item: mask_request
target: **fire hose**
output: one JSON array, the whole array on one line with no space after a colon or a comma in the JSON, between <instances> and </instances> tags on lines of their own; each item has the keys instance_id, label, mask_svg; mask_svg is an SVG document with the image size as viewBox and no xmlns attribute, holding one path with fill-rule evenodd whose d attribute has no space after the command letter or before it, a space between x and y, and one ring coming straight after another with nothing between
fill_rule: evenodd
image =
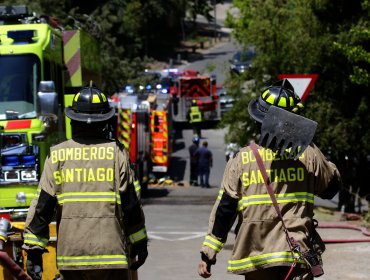
<instances>
[{"instance_id":1,"label":"fire hose","mask_svg":"<svg viewBox=\"0 0 370 280\"><path fill-rule=\"evenodd\" d=\"M14 277L18 280L32 280L23 270L20 266L15 263L14 261L6 252L0 251L0 261L3 266L9 270Z\"/></svg>"},{"instance_id":2,"label":"fire hose","mask_svg":"<svg viewBox=\"0 0 370 280\"><path fill-rule=\"evenodd\" d=\"M6 219L2 217L0 219L0 237L1 235L0 244L0 262L2 266L9 270L11 274L16 278L14 279L23 280L32 280L15 261L4 251L5 241L6 241L8 237L8 233L11 228L11 226L10 222Z\"/></svg>"},{"instance_id":3,"label":"fire hose","mask_svg":"<svg viewBox=\"0 0 370 280\"><path fill-rule=\"evenodd\" d=\"M364 227L353 225L337 223L322 223L320 221L318 228L342 229L354 230L359 231L364 235L369 237L369 238L359 238L339 239L323 239L324 244L325 243L347 243L366 242L370 242L370 236L370 232Z\"/></svg>"}]
</instances>

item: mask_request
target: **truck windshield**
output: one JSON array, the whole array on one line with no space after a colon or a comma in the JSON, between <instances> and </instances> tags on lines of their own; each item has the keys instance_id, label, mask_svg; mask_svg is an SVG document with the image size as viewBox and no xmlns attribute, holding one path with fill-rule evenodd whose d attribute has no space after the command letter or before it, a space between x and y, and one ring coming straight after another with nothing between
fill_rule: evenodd
<instances>
[{"instance_id":1,"label":"truck windshield","mask_svg":"<svg viewBox=\"0 0 370 280\"><path fill-rule=\"evenodd\" d=\"M36 116L36 105L37 89L40 79L40 62L36 55L29 54L27 55L6 55L0 56L0 120L16 119L35 118Z\"/></svg>"}]
</instances>

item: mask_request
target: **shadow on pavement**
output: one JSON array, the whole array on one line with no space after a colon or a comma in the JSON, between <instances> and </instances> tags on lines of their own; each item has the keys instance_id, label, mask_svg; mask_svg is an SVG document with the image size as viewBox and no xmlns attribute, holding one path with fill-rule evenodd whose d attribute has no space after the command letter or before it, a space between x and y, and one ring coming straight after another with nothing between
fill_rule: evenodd
<instances>
[{"instance_id":1,"label":"shadow on pavement","mask_svg":"<svg viewBox=\"0 0 370 280\"><path fill-rule=\"evenodd\" d=\"M185 143L183 142L174 142L173 145L173 152L177 152L177 151L185 149Z\"/></svg>"},{"instance_id":2,"label":"shadow on pavement","mask_svg":"<svg viewBox=\"0 0 370 280\"><path fill-rule=\"evenodd\" d=\"M155 198L164 197L168 195L169 193L168 189L163 188L159 189L154 189L148 188L143 194L143 198Z\"/></svg>"},{"instance_id":3,"label":"shadow on pavement","mask_svg":"<svg viewBox=\"0 0 370 280\"><path fill-rule=\"evenodd\" d=\"M170 178L176 182L184 180L184 176L186 168L187 162L183 158L174 156L172 157L171 157L169 174Z\"/></svg>"}]
</instances>

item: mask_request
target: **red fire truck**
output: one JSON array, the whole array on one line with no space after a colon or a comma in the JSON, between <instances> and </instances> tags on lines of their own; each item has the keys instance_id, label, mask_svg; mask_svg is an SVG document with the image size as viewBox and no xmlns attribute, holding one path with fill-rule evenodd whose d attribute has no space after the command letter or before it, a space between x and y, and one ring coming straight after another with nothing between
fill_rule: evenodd
<instances>
[{"instance_id":1,"label":"red fire truck","mask_svg":"<svg viewBox=\"0 0 370 280\"><path fill-rule=\"evenodd\" d=\"M172 144L173 140L172 133L172 126L171 103L171 97L166 94L156 94L150 96L150 100L152 107L150 119L151 139L151 152L152 172L157 175L158 173L162 175L167 173L169 169L170 162L172 151Z\"/></svg>"},{"instance_id":2,"label":"red fire truck","mask_svg":"<svg viewBox=\"0 0 370 280\"><path fill-rule=\"evenodd\" d=\"M170 93L173 98L173 107L172 114L174 122L184 122L188 121L187 115L193 99L195 99L203 114L203 120L208 121L217 121L221 119L220 106L220 99L217 92L216 80L215 76L209 75L200 75L198 71L194 70L187 70L183 72L174 80L170 89Z\"/></svg>"},{"instance_id":3,"label":"red fire truck","mask_svg":"<svg viewBox=\"0 0 370 280\"><path fill-rule=\"evenodd\" d=\"M172 151L172 132L171 109L171 96L166 94L158 94L154 93L138 94L124 92L115 95L113 104L117 109L117 138L129 150L130 158L143 191L147 188L150 174L162 177L167 174Z\"/></svg>"}]
</instances>

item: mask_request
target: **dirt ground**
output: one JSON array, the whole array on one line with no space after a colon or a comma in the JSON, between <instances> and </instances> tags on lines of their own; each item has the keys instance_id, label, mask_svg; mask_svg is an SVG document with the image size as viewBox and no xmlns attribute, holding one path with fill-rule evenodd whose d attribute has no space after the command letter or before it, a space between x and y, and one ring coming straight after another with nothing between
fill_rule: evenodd
<instances>
[{"instance_id":1,"label":"dirt ground","mask_svg":"<svg viewBox=\"0 0 370 280\"><path fill-rule=\"evenodd\" d=\"M339 212L329 211L322 209L318 209L315 211L316 217L319 221L319 227L318 231L323 240L326 241L326 250L323 256L324 269L325 274L318 279L324 280L370 280L370 240L369 225L364 223L361 218L361 216L353 215L348 215L347 219ZM344 228L320 228L320 226L332 226L345 227L352 226L360 229L364 229L364 233L359 230ZM363 241L367 239L367 242L349 242L351 239L358 239ZM329 241L336 243L328 243Z\"/></svg>"}]
</instances>

